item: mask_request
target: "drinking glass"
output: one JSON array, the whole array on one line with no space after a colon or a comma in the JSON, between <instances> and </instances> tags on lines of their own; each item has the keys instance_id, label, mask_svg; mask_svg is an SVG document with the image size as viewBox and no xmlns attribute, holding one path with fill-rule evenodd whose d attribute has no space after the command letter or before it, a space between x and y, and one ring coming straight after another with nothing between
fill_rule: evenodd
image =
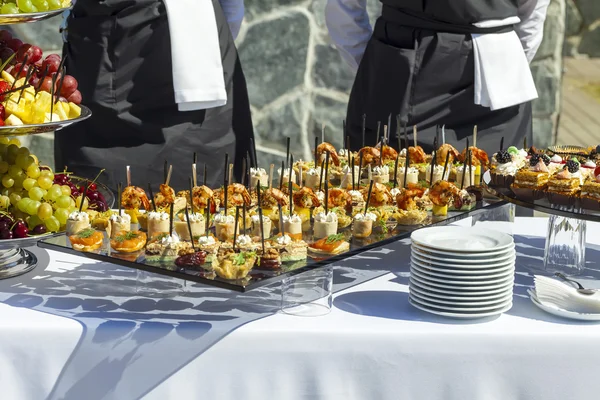
<instances>
[{"instance_id":1,"label":"drinking glass","mask_svg":"<svg viewBox=\"0 0 600 400\"><path fill-rule=\"evenodd\" d=\"M499 207L487 208L480 212L472 216L472 226L476 226L480 228L487 228L505 233L513 236L513 230L516 206L512 203L508 203Z\"/></svg>"},{"instance_id":2,"label":"drinking glass","mask_svg":"<svg viewBox=\"0 0 600 400\"><path fill-rule=\"evenodd\" d=\"M561 272L567 275L577 275L582 273L585 267L586 221L553 215L549 215L548 230L545 247L544 256L544 267L547 272Z\"/></svg>"},{"instance_id":3,"label":"drinking glass","mask_svg":"<svg viewBox=\"0 0 600 400\"><path fill-rule=\"evenodd\" d=\"M281 291L281 312L291 315L309 317L322 316L327 314L331 311L332 303L333 266L326 266L300 274L287 277L282 280Z\"/></svg>"}]
</instances>

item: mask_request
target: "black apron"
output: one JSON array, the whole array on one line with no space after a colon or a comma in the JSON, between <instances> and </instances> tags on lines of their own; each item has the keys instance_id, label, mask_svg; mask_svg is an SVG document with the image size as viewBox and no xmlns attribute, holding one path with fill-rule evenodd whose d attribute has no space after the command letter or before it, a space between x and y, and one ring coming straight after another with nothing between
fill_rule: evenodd
<instances>
[{"instance_id":1,"label":"black apron","mask_svg":"<svg viewBox=\"0 0 600 400\"><path fill-rule=\"evenodd\" d=\"M393 114L390 140L396 140L396 115L400 115L401 124L408 124L410 143L412 143L412 125L418 125L418 141L427 151L431 150L437 127L445 124L446 141L460 149L464 148L466 138L472 135L474 125L478 126L477 146L491 153L497 151L502 136L506 146L521 145L525 136L531 144L532 131L531 103L527 103L495 111L474 104L474 57L471 33L489 33L511 31L513 26L488 29L480 29L473 26L474 22L491 19L503 19L518 14L517 0L383 0L382 16L377 20L373 33L359 67L350 97L347 116L348 128L354 150L358 149L362 142L362 118L366 113L366 145L375 145L377 122L387 123L389 114Z\"/></svg>"},{"instance_id":2,"label":"black apron","mask_svg":"<svg viewBox=\"0 0 600 400\"><path fill-rule=\"evenodd\" d=\"M208 165L208 185L216 187L223 179L225 154L228 153L230 162L236 161L237 178L241 173L241 158L246 155L253 133L246 84L233 40L218 0L213 0L219 33L219 38L228 100L225 106L201 111L179 112L174 97L169 30L165 6L161 0L115 0L93 1L86 0L77 2L68 21L67 41L64 47L67 71L78 79L84 105L92 110L93 116L89 119L57 133L55 141L56 166L59 171L64 167L79 175L93 178L101 168L107 169L100 180L115 189L117 182L126 182L126 164L131 166L133 184L145 188L151 182L155 189L162 180L165 159L173 165L172 186L177 190L187 188L194 151L198 156L200 180L203 163ZM196 51L191 42L189 51Z\"/></svg>"}]
</instances>

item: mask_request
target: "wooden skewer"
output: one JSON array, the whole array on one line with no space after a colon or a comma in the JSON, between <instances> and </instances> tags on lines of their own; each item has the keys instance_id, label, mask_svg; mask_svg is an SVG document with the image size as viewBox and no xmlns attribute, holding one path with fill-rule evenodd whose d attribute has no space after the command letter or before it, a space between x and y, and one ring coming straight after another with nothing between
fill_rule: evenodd
<instances>
[{"instance_id":1,"label":"wooden skewer","mask_svg":"<svg viewBox=\"0 0 600 400\"><path fill-rule=\"evenodd\" d=\"M415 124L413 127L413 139L414 147L417 147L417 127Z\"/></svg>"},{"instance_id":2,"label":"wooden skewer","mask_svg":"<svg viewBox=\"0 0 600 400\"><path fill-rule=\"evenodd\" d=\"M128 164L126 167L126 173L127 185L128 187L131 186L131 172L130 167Z\"/></svg>"},{"instance_id":3,"label":"wooden skewer","mask_svg":"<svg viewBox=\"0 0 600 400\"><path fill-rule=\"evenodd\" d=\"M322 123L321 139L321 143L324 143L325 141L325 123Z\"/></svg>"},{"instance_id":4,"label":"wooden skewer","mask_svg":"<svg viewBox=\"0 0 600 400\"><path fill-rule=\"evenodd\" d=\"M477 147L477 137L478 129L477 125L475 125L473 131L473 147Z\"/></svg>"},{"instance_id":5,"label":"wooden skewer","mask_svg":"<svg viewBox=\"0 0 600 400\"><path fill-rule=\"evenodd\" d=\"M198 164L194 163L192 165L192 175L193 185L194 187L198 186L197 183L197 165Z\"/></svg>"},{"instance_id":6,"label":"wooden skewer","mask_svg":"<svg viewBox=\"0 0 600 400\"><path fill-rule=\"evenodd\" d=\"M169 186L169 184L172 174L172 165L170 165L168 170L167 177L165 183L165 185Z\"/></svg>"},{"instance_id":7,"label":"wooden skewer","mask_svg":"<svg viewBox=\"0 0 600 400\"><path fill-rule=\"evenodd\" d=\"M270 190L272 187L273 176L274 170L274 164L270 164L269 171L269 182L268 186Z\"/></svg>"},{"instance_id":8,"label":"wooden skewer","mask_svg":"<svg viewBox=\"0 0 600 400\"><path fill-rule=\"evenodd\" d=\"M229 182L233 183L234 182L233 175L233 167L234 167L233 163L230 163L229 166L228 174L228 178Z\"/></svg>"}]
</instances>

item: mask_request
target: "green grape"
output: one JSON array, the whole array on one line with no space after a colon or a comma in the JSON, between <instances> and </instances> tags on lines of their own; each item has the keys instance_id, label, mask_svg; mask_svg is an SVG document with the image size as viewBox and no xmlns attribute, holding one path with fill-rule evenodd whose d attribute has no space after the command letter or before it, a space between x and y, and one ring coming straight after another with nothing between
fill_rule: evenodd
<instances>
[{"instance_id":1,"label":"green grape","mask_svg":"<svg viewBox=\"0 0 600 400\"><path fill-rule=\"evenodd\" d=\"M15 138L11 138L9 141L9 145L13 144L19 148L21 147L21 143L19 139Z\"/></svg>"},{"instance_id":2,"label":"green grape","mask_svg":"<svg viewBox=\"0 0 600 400\"><path fill-rule=\"evenodd\" d=\"M69 210L65 208L59 208L55 211L54 216L57 218L61 225L66 225L66 222L70 213L69 214Z\"/></svg>"},{"instance_id":3,"label":"green grape","mask_svg":"<svg viewBox=\"0 0 600 400\"><path fill-rule=\"evenodd\" d=\"M16 165L10 165L8 172L8 175L12 177L13 178L17 178L22 170L21 168Z\"/></svg>"},{"instance_id":4,"label":"green grape","mask_svg":"<svg viewBox=\"0 0 600 400\"><path fill-rule=\"evenodd\" d=\"M4 136L0 138L0 143L1 145L5 145L7 146L9 144L10 140L9 138Z\"/></svg>"},{"instance_id":5,"label":"green grape","mask_svg":"<svg viewBox=\"0 0 600 400\"><path fill-rule=\"evenodd\" d=\"M0 164L0 174L4 174L8 172L9 166L9 164L5 161L1 161Z\"/></svg>"},{"instance_id":6,"label":"green grape","mask_svg":"<svg viewBox=\"0 0 600 400\"><path fill-rule=\"evenodd\" d=\"M43 190L41 188L37 187L33 187L28 193L29 197L33 200L39 201L43 198L44 194Z\"/></svg>"},{"instance_id":7,"label":"green grape","mask_svg":"<svg viewBox=\"0 0 600 400\"><path fill-rule=\"evenodd\" d=\"M20 147L17 152L17 155L22 155L29 156L31 154L29 149L27 147L23 146L24 147Z\"/></svg>"},{"instance_id":8,"label":"green grape","mask_svg":"<svg viewBox=\"0 0 600 400\"><path fill-rule=\"evenodd\" d=\"M46 170L42 170L40 174L41 177L46 177L53 181L54 179L54 173L52 171Z\"/></svg>"},{"instance_id":9,"label":"green grape","mask_svg":"<svg viewBox=\"0 0 600 400\"><path fill-rule=\"evenodd\" d=\"M22 186L23 186L24 189L28 191L30 190L37 185L37 180L30 178L26 178L23 182Z\"/></svg>"},{"instance_id":10,"label":"green grape","mask_svg":"<svg viewBox=\"0 0 600 400\"><path fill-rule=\"evenodd\" d=\"M30 215L36 215L40 206L41 206L41 202L31 200L25 209L25 212Z\"/></svg>"},{"instance_id":11,"label":"green grape","mask_svg":"<svg viewBox=\"0 0 600 400\"><path fill-rule=\"evenodd\" d=\"M17 208L22 212L26 212L26 210L28 206L32 201L31 199L27 198L21 198L21 199L17 204Z\"/></svg>"},{"instance_id":12,"label":"green grape","mask_svg":"<svg viewBox=\"0 0 600 400\"><path fill-rule=\"evenodd\" d=\"M9 198L12 206L16 206L19 201L21 200L21 196L18 193L14 192L9 195Z\"/></svg>"},{"instance_id":13,"label":"green grape","mask_svg":"<svg viewBox=\"0 0 600 400\"><path fill-rule=\"evenodd\" d=\"M28 223L29 229L33 229L34 227L43 223L43 221L36 215L31 215L28 220Z\"/></svg>"},{"instance_id":14,"label":"green grape","mask_svg":"<svg viewBox=\"0 0 600 400\"><path fill-rule=\"evenodd\" d=\"M0 9L0 14L18 14L19 12L19 8L15 5L17 4L9 3L5 3Z\"/></svg>"},{"instance_id":15,"label":"green grape","mask_svg":"<svg viewBox=\"0 0 600 400\"><path fill-rule=\"evenodd\" d=\"M11 188L14 184L14 179L7 175L5 175L2 179L2 185L6 188Z\"/></svg>"},{"instance_id":16,"label":"green grape","mask_svg":"<svg viewBox=\"0 0 600 400\"><path fill-rule=\"evenodd\" d=\"M15 181L14 186L16 188L23 188L23 183L26 178L26 175L23 173L13 180Z\"/></svg>"},{"instance_id":17,"label":"green grape","mask_svg":"<svg viewBox=\"0 0 600 400\"><path fill-rule=\"evenodd\" d=\"M9 196L13 191L13 189L11 188L2 188L1 192L0 190L0 195L7 196Z\"/></svg>"},{"instance_id":18,"label":"green grape","mask_svg":"<svg viewBox=\"0 0 600 400\"><path fill-rule=\"evenodd\" d=\"M70 202L71 204L69 208L72 209L77 209L75 200L71 197L70 198Z\"/></svg>"},{"instance_id":19,"label":"green grape","mask_svg":"<svg viewBox=\"0 0 600 400\"><path fill-rule=\"evenodd\" d=\"M42 221L46 221L47 219L51 218L53 214L53 210L51 205L48 203L42 203L39 208L37 214L37 215Z\"/></svg>"},{"instance_id":20,"label":"green grape","mask_svg":"<svg viewBox=\"0 0 600 400\"><path fill-rule=\"evenodd\" d=\"M70 207L71 207L71 200L72 200L70 196L63 195L59 197L58 197L56 201L56 205L60 208L64 208L66 209Z\"/></svg>"},{"instance_id":21,"label":"green grape","mask_svg":"<svg viewBox=\"0 0 600 400\"><path fill-rule=\"evenodd\" d=\"M70 196L72 192L70 187L66 185L62 185L64 186L61 186L61 190L63 195L66 196Z\"/></svg>"},{"instance_id":22,"label":"green grape","mask_svg":"<svg viewBox=\"0 0 600 400\"><path fill-rule=\"evenodd\" d=\"M48 191L48 196L50 200L54 201L60 197L62 196L62 191L59 185L53 185Z\"/></svg>"},{"instance_id":23,"label":"green grape","mask_svg":"<svg viewBox=\"0 0 600 400\"><path fill-rule=\"evenodd\" d=\"M49 5L47 1L45 0L32 0L33 5L39 10L37 11L48 11L49 9Z\"/></svg>"},{"instance_id":24,"label":"green grape","mask_svg":"<svg viewBox=\"0 0 600 400\"><path fill-rule=\"evenodd\" d=\"M75 205L78 210L81 204L82 195L78 196L75 202ZM87 198L85 198L83 202L83 206L82 210L87 210L89 204Z\"/></svg>"},{"instance_id":25,"label":"green grape","mask_svg":"<svg viewBox=\"0 0 600 400\"><path fill-rule=\"evenodd\" d=\"M0 208L5 209L9 209L7 208L11 205L9 196L1 195L0 198Z\"/></svg>"},{"instance_id":26,"label":"green grape","mask_svg":"<svg viewBox=\"0 0 600 400\"><path fill-rule=\"evenodd\" d=\"M48 231L52 232L56 232L60 229L60 225L61 226L59 221L56 217L52 216L45 220L44 221L45 225Z\"/></svg>"},{"instance_id":27,"label":"green grape","mask_svg":"<svg viewBox=\"0 0 600 400\"><path fill-rule=\"evenodd\" d=\"M60 0L47 0L49 7L50 10L54 10L62 8L62 5Z\"/></svg>"},{"instance_id":28,"label":"green grape","mask_svg":"<svg viewBox=\"0 0 600 400\"><path fill-rule=\"evenodd\" d=\"M18 154L15 160L15 164L22 169L25 170L31 165L35 163L35 162L34 158L29 155Z\"/></svg>"},{"instance_id":29,"label":"green grape","mask_svg":"<svg viewBox=\"0 0 600 400\"><path fill-rule=\"evenodd\" d=\"M31 178L36 179L40 176L40 170L38 166L35 163L30 165L27 168L27 176ZM0 173L2 173L2 166L0 162Z\"/></svg>"},{"instance_id":30,"label":"green grape","mask_svg":"<svg viewBox=\"0 0 600 400\"><path fill-rule=\"evenodd\" d=\"M31 0L17 0L17 5L22 12L27 13L32 13L37 12L37 9L33 4Z\"/></svg>"},{"instance_id":31,"label":"green grape","mask_svg":"<svg viewBox=\"0 0 600 400\"><path fill-rule=\"evenodd\" d=\"M45 189L47 190L51 188L53 183L51 179L42 175L38 179L38 186L39 184L40 188ZM46 171L41 171L44 172Z\"/></svg>"}]
</instances>

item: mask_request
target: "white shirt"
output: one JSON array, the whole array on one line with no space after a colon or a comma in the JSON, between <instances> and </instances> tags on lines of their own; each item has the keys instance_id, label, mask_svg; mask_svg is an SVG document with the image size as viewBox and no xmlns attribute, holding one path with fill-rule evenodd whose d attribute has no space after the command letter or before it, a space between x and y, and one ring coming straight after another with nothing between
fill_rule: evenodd
<instances>
[{"instance_id":1,"label":"white shirt","mask_svg":"<svg viewBox=\"0 0 600 400\"><path fill-rule=\"evenodd\" d=\"M366 8L367 0L327 0L325 13L327 27L332 40L347 63L356 71L372 33L372 28L369 21L369 16ZM518 15L521 22L515 26L515 30L520 39L528 60L532 60L543 38L543 26L548 5L551 0L520 0Z\"/></svg>"}]
</instances>

